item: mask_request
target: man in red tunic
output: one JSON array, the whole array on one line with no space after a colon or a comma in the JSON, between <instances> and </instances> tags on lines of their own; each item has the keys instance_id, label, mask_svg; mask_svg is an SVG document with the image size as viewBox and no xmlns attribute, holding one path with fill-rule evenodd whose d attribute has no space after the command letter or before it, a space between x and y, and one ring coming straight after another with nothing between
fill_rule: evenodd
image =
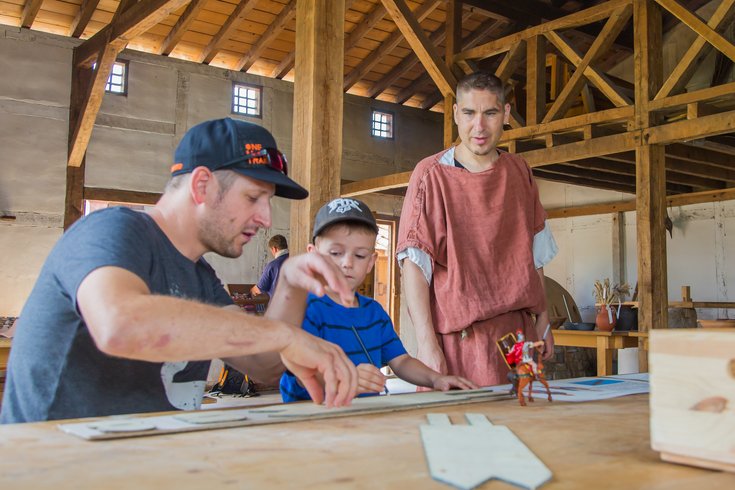
<instances>
[{"instance_id":1,"label":"man in red tunic","mask_svg":"<svg viewBox=\"0 0 735 490\"><path fill-rule=\"evenodd\" d=\"M546 214L539 200L537 187L527 163L516 155L498 151L496 147L509 116L510 106L505 103L503 83L491 73L477 72L459 81L454 113L461 144L420 161L412 173L400 220L397 257L401 264L408 310L416 332L419 359L437 371L465 377L482 386L506 383L507 367L496 346L496 340L521 325L528 340L540 339L548 324L543 283L543 266L556 255L557 247L546 224ZM553 335L544 338L544 359L553 355Z\"/></svg>"}]
</instances>

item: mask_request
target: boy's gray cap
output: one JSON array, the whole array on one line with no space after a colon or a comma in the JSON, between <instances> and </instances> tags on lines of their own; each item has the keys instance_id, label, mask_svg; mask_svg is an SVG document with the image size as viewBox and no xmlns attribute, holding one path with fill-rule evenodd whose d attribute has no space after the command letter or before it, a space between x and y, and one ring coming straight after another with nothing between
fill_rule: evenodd
<instances>
[{"instance_id":1,"label":"boy's gray cap","mask_svg":"<svg viewBox=\"0 0 735 490\"><path fill-rule=\"evenodd\" d=\"M372 212L364 202L350 198L337 198L324 205L318 212L315 219L314 229L312 239L316 238L326 227L335 223L343 221L356 221L364 223L374 230L377 235L378 227Z\"/></svg>"}]
</instances>

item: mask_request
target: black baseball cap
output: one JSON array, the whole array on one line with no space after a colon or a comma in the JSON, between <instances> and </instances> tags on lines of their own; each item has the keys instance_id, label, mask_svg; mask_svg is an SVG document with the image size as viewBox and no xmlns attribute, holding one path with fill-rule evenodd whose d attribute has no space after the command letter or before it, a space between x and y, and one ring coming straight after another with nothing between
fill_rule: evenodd
<instances>
[{"instance_id":1,"label":"black baseball cap","mask_svg":"<svg viewBox=\"0 0 735 490\"><path fill-rule=\"evenodd\" d=\"M358 221L366 224L378 234L379 230L376 221L369 207L363 202L356 199L348 198L336 198L326 204L318 211L316 215L312 240L316 238L326 227L335 223L345 221Z\"/></svg>"},{"instance_id":2,"label":"black baseball cap","mask_svg":"<svg viewBox=\"0 0 735 490\"><path fill-rule=\"evenodd\" d=\"M232 170L250 178L274 184L276 196L292 199L303 199L308 197L308 191L287 176L287 162L285 157L277 148L275 140L268 130L255 124L230 118L225 118L203 122L189 129L181 140L174 154L174 163L171 168L171 176L192 172L197 167L204 166L213 171L223 169Z\"/></svg>"}]
</instances>

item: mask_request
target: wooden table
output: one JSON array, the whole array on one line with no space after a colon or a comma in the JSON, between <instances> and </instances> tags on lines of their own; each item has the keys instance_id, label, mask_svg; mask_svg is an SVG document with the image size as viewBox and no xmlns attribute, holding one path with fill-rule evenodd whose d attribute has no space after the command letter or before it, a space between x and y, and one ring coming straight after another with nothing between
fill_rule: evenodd
<instances>
[{"instance_id":1,"label":"wooden table","mask_svg":"<svg viewBox=\"0 0 735 490\"><path fill-rule=\"evenodd\" d=\"M509 426L551 470L554 478L543 489L639 488L669 490L735 488L735 475L662 462L657 453L650 449L648 395L639 395L600 402L568 403L539 401L522 409L515 399L400 412L129 439L89 442L58 431L54 422L0 426L0 488L68 489L227 488L360 488L449 489L429 477L418 428L426 422L426 413L448 413L455 423L462 423L465 412L483 413L495 424ZM487 490L516 488L496 480L481 486Z\"/></svg>"},{"instance_id":2,"label":"wooden table","mask_svg":"<svg viewBox=\"0 0 735 490\"><path fill-rule=\"evenodd\" d=\"M7 365L10 351L11 343L11 339L3 337L0 337L0 370L4 370L7 369Z\"/></svg>"},{"instance_id":3,"label":"wooden table","mask_svg":"<svg viewBox=\"0 0 735 490\"><path fill-rule=\"evenodd\" d=\"M564 346L596 348L597 352L597 376L603 376L615 374L612 368L613 354L616 349L619 349L639 346L638 336L631 335L631 332L617 332L566 330L555 329L553 333L555 345L560 346ZM635 335L646 336L645 332L634 332Z\"/></svg>"}]
</instances>

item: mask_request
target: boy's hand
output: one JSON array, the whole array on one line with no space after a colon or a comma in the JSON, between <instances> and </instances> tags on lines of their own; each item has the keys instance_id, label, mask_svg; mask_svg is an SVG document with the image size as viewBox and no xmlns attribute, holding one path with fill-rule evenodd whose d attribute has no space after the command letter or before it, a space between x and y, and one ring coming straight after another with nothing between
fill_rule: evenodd
<instances>
[{"instance_id":1,"label":"boy's hand","mask_svg":"<svg viewBox=\"0 0 735 490\"><path fill-rule=\"evenodd\" d=\"M454 388L463 390L466 389L478 389L479 387L469 380L458 376L443 375L436 378L433 383L434 390L441 391L447 391Z\"/></svg>"},{"instance_id":2,"label":"boy's hand","mask_svg":"<svg viewBox=\"0 0 735 490\"><path fill-rule=\"evenodd\" d=\"M358 383L358 374L354 365L339 346L316 337L300 329L292 328L292 335L291 340L285 348L280 351L281 358L286 368L294 374L301 382L315 403L320 404L325 401L327 407L335 407L348 406L357 393Z\"/></svg>"},{"instance_id":3,"label":"boy's hand","mask_svg":"<svg viewBox=\"0 0 735 490\"><path fill-rule=\"evenodd\" d=\"M385 382L385 377L381 371L376 366L366 363L364 363L357 366L357 371L359 379L358 382L358 394L367 393L378 393L384 390Z\"/></svg>"}]
</instances>

